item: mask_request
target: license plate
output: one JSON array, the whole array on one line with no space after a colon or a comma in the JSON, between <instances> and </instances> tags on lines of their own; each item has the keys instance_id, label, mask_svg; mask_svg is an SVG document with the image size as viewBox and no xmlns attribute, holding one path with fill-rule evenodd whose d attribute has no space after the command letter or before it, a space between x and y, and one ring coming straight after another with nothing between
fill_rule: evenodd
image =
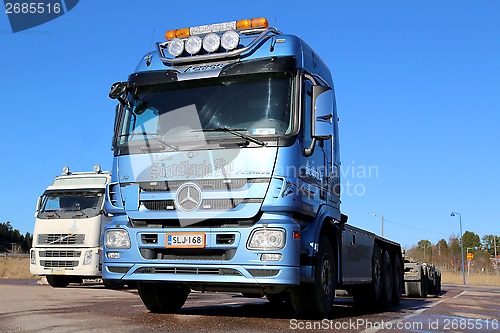
<instances>
[{"instance_id":1,"label":"license plate","mask_svg":"<svg viewBox=\"0 0 500 333\"><path fill-rule=\"evenodd\" d=\"M166 233L166 248L205 248L205 237L206 237L204 233L191 233Z\"/></svg>"},{"instance_id":2,"label":"license plate","mask_svg":"<svg viewBox=\"0 0 500 333\"><path fill-rule=\"evenodd\" d=\"M64 274L65 272L65 268L51 268L51 273L54 274Z\"/></svg>"}]
</instances>

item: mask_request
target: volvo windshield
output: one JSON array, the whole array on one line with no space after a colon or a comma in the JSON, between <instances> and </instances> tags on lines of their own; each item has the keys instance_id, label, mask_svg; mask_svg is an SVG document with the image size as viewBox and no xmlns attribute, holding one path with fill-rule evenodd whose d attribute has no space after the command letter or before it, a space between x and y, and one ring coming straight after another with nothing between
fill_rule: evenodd
<instances>
[{"instance_id":1,"label":"volvo windshield","mask_svg":"<svg viewBox=\"0 0 500 333\"><path fill-rule=\"evenodd\" d=\"M268 73L264 74L185 81L143 86L128 95L128 102L131 107L125 109L117 141L119 145L153 143L162 144L175 151L185 142L233 138L258 143L267 136L287 135L292 132L292 75Z\"/></svg>"},{"instance_id":2,"label":"volvo windshield","mask_svg":"<svg viewBox=\"0 0 500 333\"><path fill-rule=\"evenodd\" d=\"M37 217L46 219L57 218L72 219L93 217L99 215L102 209L104 195L103 190L95 190L91 191L47 191L42 198L42 205Z\"/></svg>"}]
</instances>

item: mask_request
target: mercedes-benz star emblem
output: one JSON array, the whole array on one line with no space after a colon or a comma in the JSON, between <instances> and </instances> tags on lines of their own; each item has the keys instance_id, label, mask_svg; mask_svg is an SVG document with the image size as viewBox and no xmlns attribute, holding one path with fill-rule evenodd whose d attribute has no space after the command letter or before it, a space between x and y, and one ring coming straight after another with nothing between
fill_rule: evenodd
<instances>
[{"instance_id":1,"label":"mercedes-benz star emblem","mask_svg":"<svg viewBox=\"0 0 500 333\"><path fill-rule=\"evenodd\" d=\"M202 202L201 194L201 190L197 184L191 183L185 183L179 187L176 193L176 208L184 212L192 212L198 209Z\"/></svg>"}]
</instances>

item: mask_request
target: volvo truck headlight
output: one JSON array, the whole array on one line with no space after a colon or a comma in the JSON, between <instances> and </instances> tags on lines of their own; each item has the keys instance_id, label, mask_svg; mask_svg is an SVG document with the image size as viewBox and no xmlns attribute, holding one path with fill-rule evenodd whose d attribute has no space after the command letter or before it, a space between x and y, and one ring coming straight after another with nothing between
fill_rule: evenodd
<instances>
[{"instance_id":1,"label":"volvo truck headlight","mask_svg":"<svg viewBox=\"0 0 500 333\"><path fill-rule=\"evenodd\" d=\"M92 260L92 250L87 250L89 251L86 251L84 256L83 265L87 265L91 264Z\"/></svg>"},{"instance_id":2,"label":"volvo truck headlight","mask_svg":"<svg viewBox=\"0 0 500 333\"><path fill-rule=\"evenodd\" d=\"M258 229L254 230L250 236L247 244L247 248L251 250L278 250L283 248L285 244L285 232L283 229L269 228L264 229Z\"/></svg>"},{"instance_id":3,"label":"volvo truck headlight","mask_svg":"<svg viewBox=\"0 0 500 333\"><path fill-rule=\"evenodd\" d=\"M34 265L36 264L36 254L35 250L31 250L30 255L30 263Z\"/></svg>"},{"instance_id":4,"label":"volvo truck headlight","mask_svg":"<svg viewBox=\"0 0 500 333\"><path fill-rule=\"evenodd\" d=\"M168 50L171 55L175 57L179 56L183 53L184 49L184 43L181 39L175 38L170 41L168 45Z\"/></svg>"},{"instance_id":5,"label":"volvo truck headlight","mask_svg":"<svg viewBox=\"0 0 500 333\"><path fill-rule=\"evenodd\" d=\"M111 229L106 232L106 246L107 248L116 249L121 249L130 248L131 244L129 235L127 231L120 229Z\"/></svg>"}]
</instances>

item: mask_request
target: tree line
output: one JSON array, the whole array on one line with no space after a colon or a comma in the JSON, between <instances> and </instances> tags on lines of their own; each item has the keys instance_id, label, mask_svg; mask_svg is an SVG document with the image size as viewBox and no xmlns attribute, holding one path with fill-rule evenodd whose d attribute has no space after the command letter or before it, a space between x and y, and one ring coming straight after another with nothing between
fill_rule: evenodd
<instances>
[{"instance_id":1,"label":"tree line","mask_svg":"<svg viewBox=\"0 0 500 333\"><path fill-rule=\"evenodd\" d=\"M406 255L421 262L431 263L436 265L443 270L452 272L461 270L462 251L459 237L452 235L448 240L442 239L433 245L428 239L421 240L414 246L406 251ZM493 235L484 235L481 239L479 235L467 230L462 236L465 263L467 266L467 254L471 253L473 257L471 261L471 269L477 271L485 271L490 272L497 268L499 260L495 258L495 254L500 255L500 238Z\"/></svg>"},{"instance_id":2,"label":"tree line","mask_svg":"<svg viewBox=\"0 0 500 333\"><path fill-rule=\"evenodd\" d=\"M18 229L14 229L9 221L2 223L0 223L0 252L21 253L28 253L32 245L32 241L33 239L32 235L28 232L23 236Z\"/></svg>"}]
</instances>

